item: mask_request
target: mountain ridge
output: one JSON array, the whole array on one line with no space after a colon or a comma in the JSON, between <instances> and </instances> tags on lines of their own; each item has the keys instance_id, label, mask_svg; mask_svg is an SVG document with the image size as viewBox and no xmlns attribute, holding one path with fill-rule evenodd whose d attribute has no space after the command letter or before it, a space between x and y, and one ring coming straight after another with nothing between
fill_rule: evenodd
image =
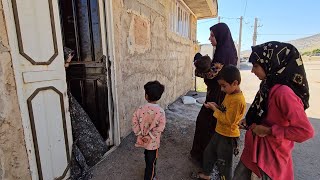
<instances>
[{"instance_id":1,"label":"mountain ridge","mask_svg":"<svg viewBox=\"0 0 320 180\"><path fill-rule=\"evenodd\" d=\"M320 33L318 33L318 34L293 40L287 41L286 42L291 44L295 46L299 51L301 54L305 52L314 50L315 49L320 49ZM252 50L244 50L246 51L241 51L241 56L247 57L250 55L251 51Z\"/></svg>"}]
</instances>

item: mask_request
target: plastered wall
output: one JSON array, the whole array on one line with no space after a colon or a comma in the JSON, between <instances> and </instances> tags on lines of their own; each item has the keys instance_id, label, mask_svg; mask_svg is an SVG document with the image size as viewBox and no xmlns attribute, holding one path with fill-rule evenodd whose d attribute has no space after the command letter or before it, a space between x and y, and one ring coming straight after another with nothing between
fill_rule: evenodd
<instances>
[{"instance_id":1,"label":"plastered wall","mask_svg":"<svg viewBox=\"0 0 320 180\"><path fill-rule=\"evenodd\" d=\"M115 45L115 61L119 110L120 125L121 137L124 137L131 132L131 117L134 110L140 105L145 104L143 85L147 82L153 80L157 80L165 85L165 92L160 102L161 106L164 107L177 99L177 98L193 88L193 57L197 49L195 42L196 36L196 21L195 17L191 15L190 21L190 37L186 38L172 32L168 26L169 8L170 0L156 0L152 1L146 0L121 0L119 1L113 1L113 13Z\"/></svg>"}]
</instances>

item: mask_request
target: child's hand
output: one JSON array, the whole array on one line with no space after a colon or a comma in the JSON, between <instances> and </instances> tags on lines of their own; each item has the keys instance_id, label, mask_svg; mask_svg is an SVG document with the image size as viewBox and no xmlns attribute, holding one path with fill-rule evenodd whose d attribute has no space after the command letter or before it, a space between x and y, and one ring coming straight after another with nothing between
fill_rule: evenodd
<instances>
[{"instance_id":1,"label":"child's hand","mask_svg":"<svg viewBox=\"0 0 320 180\"><path fill-rule=\"evenodd\" d=\"M148 144L150 142L151 138L150 136L144 136L142 139L142 140L144 144Z\"/></svg>"},{"instance_id":2,"label":"child's hand","mask_svg":"<svg viewBox=\"0 0 320 180\"><path fill-rule=\"evenodd\" d=\"M271 129L272 128L261 125L254 125L252 128L253 134L254 132L257 136L262 137L264 137L271 134Z\"/></svg>"},{"instance_id":3,"label":"child's hand","mask_svg":"<svg viewBox=\"0 0 320 180\"><path fill-rule=\"evenodd\" d=\"M240 129L244 129L248 130L248 127L246 123L246 119L242 119L239 123L238 125Z\"/></svg>"},{"instance_id":4,"label":"child's hand","mask_svg":"<svg viewBox=\"0 0 320 180\"><path fill-rule=\"evenodd\" d=\"M143 145L143 141L142 138L143 138L140 134L138 137L137 135L137 140L136 144L141 145Z\"/></svg>"},{"instance_id":5,"label":"child's hand","mask_svg":"<svg viewBox=\"0 0 320 180\"><path fill-rule=\"evenodd\" d=\"M206 102L208 103L204 103L204 105L205 107L213 110L214 111L217 109L218 105L214 102Z\"/></svg>"},{"instance_id":6,"label":"child's hand","mask_svg":"<svg viewBox=\"0 0 320 180\"><path fill-rule=\"evenodd\" d=\"M208 102L213 105L217 108L220 107L214 102Z\"/></svg>"},{"instance_id":7,"label":"child's hand","mask_svg":"<svg viewBox=\"0 0 320 180\"><path fill-rule=\"evenodd\" d=\"M138 147L143 147L144 144L143 139L143 138L140 134L139 136L138 134L137 139L135 146Z\"/></svg>"}]
</instances>

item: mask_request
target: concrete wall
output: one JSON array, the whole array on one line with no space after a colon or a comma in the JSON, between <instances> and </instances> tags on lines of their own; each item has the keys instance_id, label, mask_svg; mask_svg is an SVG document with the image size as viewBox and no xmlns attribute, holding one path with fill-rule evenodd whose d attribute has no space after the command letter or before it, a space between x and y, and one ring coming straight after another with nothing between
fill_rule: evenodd
<instances>
[{"instance_id":1,"label":"concrete wall","mask_svg":"<svg viewBox=\"0 0 320 180\"><path fill-rule=\"evenodd\" d=\"M187 39L170 31L168 26L169 6L170 0L120 0L118 1L113 1L113 14L115 37L115 60L118 100L121 137L124 137L131 132L131 119L133 111L140 105L145 104L143 85L147 82L153 80L158 80L165 85L165 92L160 102L161 106L164 107L175 100L193 87L192 71L193 67L192 60L197 47L194 43L196 39L196 20L193 15L191 19L191 38Z\"/></svg>"},{"instance_id":2,"label":"concrete wall","mask_svg":"<svg viewBox=\"0 0 320 180\"><path fill-rule=\"evenodd\" d=\"M0 1L0 180L24 179L25 180L31 179L29 169L27 154L24 140L22 123L18 103L17 95L14 78L11 59L10 50L8 43L7 33L6 28L4 21L4 14L2 6L2 1Z\"/></svg>"}]
</instances>

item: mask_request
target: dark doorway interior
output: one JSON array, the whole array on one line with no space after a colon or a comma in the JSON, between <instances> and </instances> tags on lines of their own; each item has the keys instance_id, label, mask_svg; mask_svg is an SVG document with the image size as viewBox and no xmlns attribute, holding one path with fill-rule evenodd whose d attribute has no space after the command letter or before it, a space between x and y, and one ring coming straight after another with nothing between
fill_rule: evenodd
<instances>
[{"instance_id":1,"label":"dark doorway interior","mask_svg":"<svg viewBox=\"0 0 320 180\"><path fill-rule=\"evenodd\" d=\"M88 114L96 127L106 141L109 137L110 125L108 101L108 89L107 85L109 72L106 68L106 57L103 53L102 46L101 27L98 0L60 0L59 3L60 8L61 26L64 46L72 49L75 51L75 55L71 62L69 67L67 70L67 81L68 87L73 95Z\"/></svg>"}]
</instances>

